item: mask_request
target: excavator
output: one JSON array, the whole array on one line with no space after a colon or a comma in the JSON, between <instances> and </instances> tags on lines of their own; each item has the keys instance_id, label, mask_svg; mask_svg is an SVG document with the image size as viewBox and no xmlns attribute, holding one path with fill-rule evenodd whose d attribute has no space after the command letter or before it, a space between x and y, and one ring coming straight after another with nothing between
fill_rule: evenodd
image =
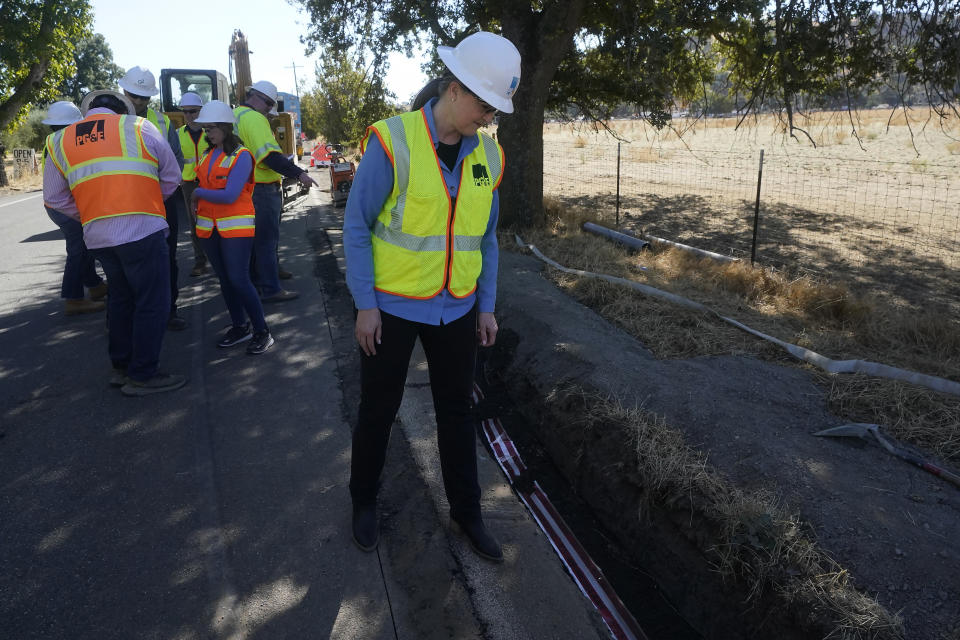
<instances>
[{"instance_id":1,"label":"excavator","mask_svg":"<svg viewBox=\"0 0 960 640\"><path fill-rule=\"evenodd\" d=\"M160 69L160 97L163 111L177 128L185 123L179 106L181 96L187 92L197 93L205 102L215 99L237 106L243 102L247 87L253 84L251 75L248 43L245 35L238 28L233 34L229 49L229 79L220 71L208 69ZM277 105L278 116L270 116L271 127L284 155L295 161L303 154L295 127L294 114L284 111L284 105L281 99ZM284 178L282 185L284 209L306 193L296 179Z\"/></svg>"}]
</instances>

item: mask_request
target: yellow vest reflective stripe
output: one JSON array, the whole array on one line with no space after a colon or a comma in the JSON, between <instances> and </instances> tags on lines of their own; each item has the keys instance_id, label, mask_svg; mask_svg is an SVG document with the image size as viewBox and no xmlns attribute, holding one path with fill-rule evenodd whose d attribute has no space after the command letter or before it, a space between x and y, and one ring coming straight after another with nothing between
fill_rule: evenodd
<instances>
[{"instance_id":1,"label":"yellow vest reflective stripe","mask_svg":"<svg viewBox=\"0 0 960 640\"><path fill-rule=\"evenodd\" d=\"M433 298L446 287L454 297L463 298L473 293L482 268L481 242L488 226L493 196L502 176L503 156L499 144L487 135L479 132L480 143L462 162L461 177L455 209L451 212L451 202L423 110L392 117L369 126L362 149L371 135L377 135L393 166L394 176L393 187L372 229L375 288L386 293L419 299Z\"/></svg>"},{"instance_id":2,"label":"yellow vest reflective stripe","mask_svg":"<svg viewBox=\"0 0 960 640\"><path fill-rule=\"evenodd\" d=\"M277 152L282 154L282 150L276 140L266 117L252 108L244 106L234 108L234 113L237 119L234 130L245 147L250 150L254 157L255 164L254 179L256 183L274 183L282 180L282 176L261 162L272 152Z\"/></svg>"},{"instance_id":3,"label":"yellow vest reflective stripe","mask_svg":"<svg viewBox=\"0 0 960 640\"><path fill-rule=\"evenodd\" d=\"M188 130L187 124L177 129L184 161L184 166L182 172L182 179L185 181L191 181L195 180L197 176L196 171L197 163L199 158L209 146L206 137L202 133L199 139L196 143Z\"/></svg>"},{"instance_id":4,"label":"yellow vest reflective stripe","mask_svg":"<svg viewBox=\"0 0 960 640\"><path fill-rule=\"evenodd\" d=\"M167 140L168 133L170 126L170 119L164 114L158 114L153 108L148 108L146 118L156 126L160 131L164 140Z\"/></svg>"}]
</instances>

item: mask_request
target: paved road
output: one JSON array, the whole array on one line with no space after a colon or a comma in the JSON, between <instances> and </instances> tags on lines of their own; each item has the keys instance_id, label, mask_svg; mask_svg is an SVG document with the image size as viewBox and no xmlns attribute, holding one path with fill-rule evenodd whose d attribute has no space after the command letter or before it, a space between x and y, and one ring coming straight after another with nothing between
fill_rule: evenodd
<instances>
[{"instance_id":1,"label":"paved road","mask_svg":"<svg viewBox=\"0 0 960 640\"><path fill-rule=\"evenodd\" d=\"M319 194L284 216L281 256L302 298L268 308L268 321L278 343L268 354L252 358L240 350L219 350L213 345L229 321L213 278L189 279L190 244L181 236L181 307L189 329L166 335L161 368L190 378L182 391L142 398L126 398L106 384L109 370L103 314L65 317L58 296L64 249L59 231L44 214L38 193L0 198L0 318L0 637L13 639L196 638L603 638L602 624L560 566L485 454L481 460L486 510L505 547L508 562L497 567L479 560L448 530L442 493L436 477L431 411L421 363L414 363L401 425L392 440L382 499L384 534L378 553L362 554L350 543L348 481L351 425L356 399L356 350L351 342L351 301L343 288L336 213Z\"/></svg>"}]
</instances>

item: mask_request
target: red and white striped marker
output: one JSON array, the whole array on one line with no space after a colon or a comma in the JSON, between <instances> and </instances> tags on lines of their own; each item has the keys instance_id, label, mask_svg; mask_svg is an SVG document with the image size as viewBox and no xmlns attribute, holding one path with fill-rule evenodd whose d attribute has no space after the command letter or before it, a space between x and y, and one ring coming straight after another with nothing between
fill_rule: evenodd
<instances>
[{"instance_id":1,"label":"red and white striped marker","mask_svg":"<svg viewBox=\"0 0 960 640\"><path fill-rule=\"evenodd\" d=\"M603 575L571 531L538 483L534 482L534 490L517 493L545 534L583 594L593 603L613 636L618 640L646 640L646 636ZM483 432L494 453L497 462L512 485L528 470L498 418L490 418L482 421Z\"/></svg>"}]
</instances>

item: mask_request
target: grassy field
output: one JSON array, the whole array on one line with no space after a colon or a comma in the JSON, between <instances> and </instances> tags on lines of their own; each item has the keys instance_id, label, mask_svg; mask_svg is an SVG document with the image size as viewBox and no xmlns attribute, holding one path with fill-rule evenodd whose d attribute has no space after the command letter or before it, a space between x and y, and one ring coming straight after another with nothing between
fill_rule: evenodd
<instances>
[{"instance_id":1,"label":"grassy field","mask_svg":"<svg viewBox=\"0 0 960 640\"><path fill-rule=\"evenodd\" d=\"M795 122L810 135L791 139L773 115L742 122L729 118L674 121L672 128L658 131L640 120L614 121L610 125L620 138L620 226L735 256L750 257L761 149L764 153L756 258L764 264L807 270L845 282L855 290L886 298L896 304L954 306L960 298L960 128L955 120L940 122L926 109L906 111L875 110L858 113L816 113ZM613 225L616 220L617 140L609 133L581 124L550 123L544 127L544 192L566 204L591 208L599 218Z\"/></svg>"}]
</instances>

